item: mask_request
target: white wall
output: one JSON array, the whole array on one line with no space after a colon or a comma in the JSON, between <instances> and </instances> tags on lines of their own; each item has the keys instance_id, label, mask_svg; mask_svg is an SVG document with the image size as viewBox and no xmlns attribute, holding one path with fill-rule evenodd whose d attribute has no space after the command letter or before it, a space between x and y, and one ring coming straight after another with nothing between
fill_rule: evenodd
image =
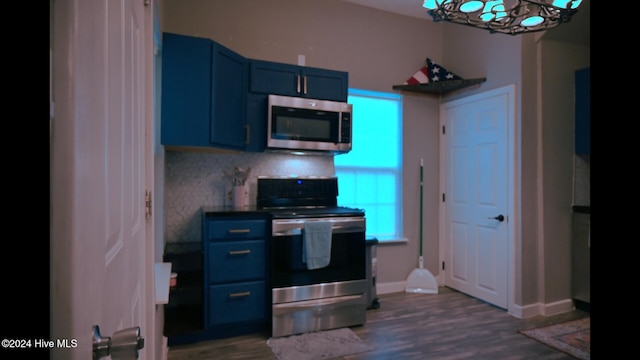
<instances>
[{"instance_id":1,"label":"white wall","mask_svg":"<svg viewBox=\"0 0 640 360\"><path fill-rule=\"evenodd\" d=\"M540 141L542 150L541 167L542 200L544 212L542 220L544 225L540 240L543 245L544 257L544 266L540 269L545 292L538 297L541 302L550 303L571 297L571 227L573 196L575 108L574 102L575 70L590 66L590 51L588 47L550 40L542 40L539 45L542 72L541 81L541 93L542 115L540 119L542 132Z\"/></svg>"}]
</instances>

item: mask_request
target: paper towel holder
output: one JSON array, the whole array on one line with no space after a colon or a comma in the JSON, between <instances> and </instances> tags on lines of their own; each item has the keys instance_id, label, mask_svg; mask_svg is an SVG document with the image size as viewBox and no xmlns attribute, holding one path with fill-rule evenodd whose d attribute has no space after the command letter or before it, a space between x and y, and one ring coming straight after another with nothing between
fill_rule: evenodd
<instances>
[{"instance_id":1,"label":"paper towel holder","mask_svg":"<svg viewBox=\"0 0 640 360\"><path fill-rule=\"evenodd\" d=\"M97 360L107 356L111 355L112 360L125 359L138 359L138 350L144 348L144 338L140 336L140 327L133 327L120 330L115 332L112 337L101 337L99 325L93 325L93 360Z\"/></svg>"}]
</instances>

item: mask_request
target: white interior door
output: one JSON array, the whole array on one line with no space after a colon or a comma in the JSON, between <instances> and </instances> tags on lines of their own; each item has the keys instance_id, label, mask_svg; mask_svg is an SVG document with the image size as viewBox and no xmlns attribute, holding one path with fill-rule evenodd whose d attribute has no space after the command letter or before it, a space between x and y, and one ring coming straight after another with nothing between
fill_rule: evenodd
<instances>
[{"instance_id":1,"label":"white interior door","mask_svg":"<svg viewBox=\"0 0 640 360\"><path fill-rule=\"evenodd\" d=\"M145 252L150 238L147 234L150 220L145 220L145 186L149 169L145 164L145 133L154 134L145 130L150 81L145 74L145 49L152 40L146 39L144 21L149 18L150 7L144 7L144 0L53 0L53 101L55 108L51 123L51 312L50 331L52 339L76 339L76 348L53 348L51 359L92 359L92 327L98 324L102 336L111 336L118 330L139 326L143 338L151 329L144 328L153 322L147 312L153 313L153 286L148 285L153 279L153 266ZM147 343L140 353L140 359L149 359Z\"/></svg>"},{"instance_id":2,"label":"white interior door","mask_svg":"<svg viewBox=\"0 0 640 360\"><path fill-rule=\"evenodd\" d=\"M445 285L505 309L508 302L508 294L510 241L508 223L510 219L510 182L514 178L510 175L509 136L510 113L513 108L513 87L507 87L441 104L441 122L445 130L442 135L444 188L443 217L444 279Z\"/></svg>"}]
</instances>

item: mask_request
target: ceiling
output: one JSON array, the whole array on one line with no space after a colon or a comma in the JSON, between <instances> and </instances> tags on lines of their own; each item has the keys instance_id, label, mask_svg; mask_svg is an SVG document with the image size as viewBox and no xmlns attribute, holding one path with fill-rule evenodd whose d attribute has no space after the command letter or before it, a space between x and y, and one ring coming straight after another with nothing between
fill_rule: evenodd
<instances>
[{"instance_id":1,"label":"ceiling","mask_svg":"<svg viewBox=\"0 0 640 360\"><path fill-rule=\"evenodd\" d=\"M555 28L547 31L544 35L544 39L568 42L583 46L590 46L590 0L583 0L577 12L569 23L562 24ZM423 0L342 0L344 1L381 10L416 18L432 21L431 16L427 14L427 10L422 7Z\"/></svg>"},{"instance_id":2,"label":"ceiling","mask_svg":"<svg viewBox=\"0 0 640 360\"><path fill-rule=\"evenodd\" d=\"M425 19L432 19L427 13L426 9L422 7L423 0L342 0L344 1L381 10L418 18Z\"/></svg>"}]
</instances>

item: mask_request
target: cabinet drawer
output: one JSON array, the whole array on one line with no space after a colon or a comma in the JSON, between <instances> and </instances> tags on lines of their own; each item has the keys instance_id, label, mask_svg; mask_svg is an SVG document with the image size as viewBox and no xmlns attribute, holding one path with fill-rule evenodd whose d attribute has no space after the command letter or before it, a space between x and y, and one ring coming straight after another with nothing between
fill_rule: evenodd
<instances>
[{"instance_id":1,"label":"cabinet drawer","mask_svg":"<svg viewBox=\"0 0 640 360\"><path fill-rule=\"evenodd\" d=\"M266 253L264 240L249 240L251 241L231 242L217 242L209 244L208 258L209 270L209 283L217 283L233 281L241 281L253 279L260 279L264 278L266 267Z\"/></svg>"},{"instance_id":2,"label":"cabinet drawer","mask_svg":"<svg viewBox=\"0 0 640 360\"><path fill-rule=\"evenodd\" d=\"M261 219L253 220L230 220L222 218L218 218L208 221L208 238L205 240L219 240L240 239L264 238L266 231L266 221Z\"/></svg>"},{"instance_id":3,"label":"cabinet drawer","mask_svg":"<svg viewBox=\"0 0 640 360\"><path fill-rule=\"evenodd\" d=\"M218 325L245 321L260 320L265 320L265 283L262 281L223 285L215 285L209 287L209 325L213 326Z\"/></svg>"}]
</instances>

